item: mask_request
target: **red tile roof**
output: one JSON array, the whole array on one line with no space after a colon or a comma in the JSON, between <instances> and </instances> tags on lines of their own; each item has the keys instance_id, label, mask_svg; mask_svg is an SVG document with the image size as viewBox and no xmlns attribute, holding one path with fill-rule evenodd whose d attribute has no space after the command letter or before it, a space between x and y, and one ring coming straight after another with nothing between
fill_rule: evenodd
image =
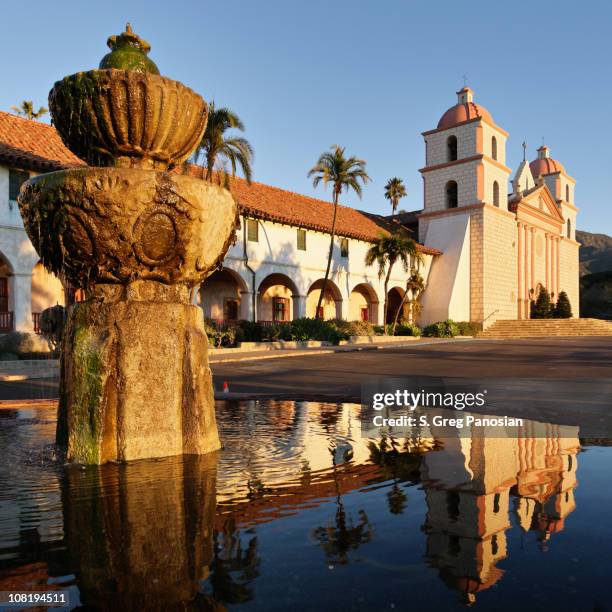
<instances>
[{"instance_id":1,"label":"red tile roof","mask_svg":"<svg viewBox=\"0 0 612 612\"><path fill-rule=\"evenodd\" d=\"M0 160L10 165L38 172L47 172L78 165L84 165L82 161L66 148L55 129L48 124L30 120L14 115L0 111Z\"/></svg>"},{"instance_id":2,"label":"red tile roof","mask_svg":"<svg viewBox=\"0 0 612 612\"><path fill-rule=\"evenodd\" d=\"M254 181L249 185L243 178L235 177L230 179L230 189L242 211L262 219L323 232L330 232L333 216L333 203L321 200ZM339 205L337 219L337 234L343 236L371 242L382 234L396 228L385 217L361 211L347 206ZM205 169L199 166L189 165L188 175L204 178ZM440 251L418 244L420 252L431 254L440 254ZM397 223L397 230L404 229Z\"/></svg>"},{"instance_id":3,"label":"red tile roof","mask_svg":"<svg viewBox=\"0 0 612 612\"><path fill-rule=\"evenodd\" d=\"M85 163L67 149L52 126L36 121L29 120L0 111L0 162L38 172L48 172ZM250 185L243 179L237 177L230 180L230 188L242 211L259 218L329 233L331 228L333 209L331 202L320 200L268 185L256 182ZM339 235L371 242L394 227L384 217L339 205L336 230ZM203 178L204 168L191 165L186 169L189 175ZM438 250L419 245L421 252L431 254L440 254Z\"/></svg>"}]
</instances>

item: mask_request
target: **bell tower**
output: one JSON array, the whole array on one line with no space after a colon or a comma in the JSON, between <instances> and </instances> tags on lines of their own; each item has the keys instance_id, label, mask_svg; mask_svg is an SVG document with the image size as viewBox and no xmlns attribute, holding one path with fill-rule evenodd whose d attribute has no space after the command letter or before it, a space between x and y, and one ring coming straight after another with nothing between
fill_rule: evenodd
<instances>
[{"instance_id":1,"label":"bell tower","mask_svg":"<svg viewBox=\"0 0 612 612\"><path fill-rule=\"evenodd\" d=\"M457 103L445 112L434 129L423 133L426 147L426 165L420 170L424 184L424 209L419 218L419 240L442 251L443 255L432 269L428 291L423 294L423 302L427 301L428 323L449 318L459 321L483 322L492 310L506 310L490 307L500 299L488 296L489 288L498 272L494 267L503 267L503 250L512 252L513 238L516 229L512 213L508 212L508 188L511 169L505 165L507 132L496 124L488 110L474 101L474 92L467 85L457 92ZM495 235L499 234L499 224L504 225L502 242L495 247ZM510 298L510 286L501 290L504 296L503 301ZM504 281L504 286L514 282L513 278ZM490 253L497 248L501 249L500 254Z\"/></svg>"}]
</instances>

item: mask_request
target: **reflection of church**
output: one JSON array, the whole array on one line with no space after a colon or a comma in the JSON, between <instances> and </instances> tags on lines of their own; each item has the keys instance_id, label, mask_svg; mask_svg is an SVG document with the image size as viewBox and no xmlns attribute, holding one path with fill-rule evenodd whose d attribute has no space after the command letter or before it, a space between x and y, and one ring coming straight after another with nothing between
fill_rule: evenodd
<instances>
[{"instance_id":1,"label":"reflection of church","mask_svg":"<svg viewBox=\"0 0 612 612\"><path fill-rule=\"evenodd\" d=\"M512 526L512 516L524 532L535 531L544 548L552 533L563 530L565 517L575 509L573 490L576 486L577 454L579 450L578 428L527 422L518 438L499 438L474 435L470 437L445 439L443 453L428 453L424 458L421 473L428 509L424 528L427 534L427 555L429 563L438 570L445 584L461 592L464 603L474 603L477 593L494 585L504 573L496 564L508 555L506 533Z\"/></svg>"}]
</instances>

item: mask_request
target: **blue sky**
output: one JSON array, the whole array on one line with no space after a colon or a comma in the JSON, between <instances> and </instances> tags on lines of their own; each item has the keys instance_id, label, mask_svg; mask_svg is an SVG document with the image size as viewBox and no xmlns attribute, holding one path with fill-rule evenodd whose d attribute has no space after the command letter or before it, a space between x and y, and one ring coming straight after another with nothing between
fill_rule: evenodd
<instances>
[{"instance_id":1,"label":"blue sky","mask_svg":"<svg viewBox=\"0 0 612 612\"><path fill-rule=\"evenodd\" d=\"M576 202L580 209L578 229L612 234L612 180L610 107L612 95L609 61L612 56L612 6L605 2L530 2L355 0L260 0L156 2L124 1L87 2L31 0L27 3L4 2L2 8L0 109L4 110L26 98L43 105L54 81L68 74L95 67L106 51L107 35L122 32L126 21L152 45L151 55L164 75L178 79L208 98L234 109L246 123L246 133L256 152L254 179L325 199L330 195L321 188L314 190L306 174L321 152L336 142L366 160L371 180L360 201L353 195L343 198L344 203L385 214L390 208L383 196L385 180L396 175L404 178L409 194L400 207L412 209L422 208L422 183L418 170L425 163L422 131L434 128L443 112L454 103L465 74L476 100L490 111L495 121L509 132L507 164L515 169L522 157L521 141L527 140L531 159L544 138L554 156L577 181Z\"/></svg>"}]
</instances>

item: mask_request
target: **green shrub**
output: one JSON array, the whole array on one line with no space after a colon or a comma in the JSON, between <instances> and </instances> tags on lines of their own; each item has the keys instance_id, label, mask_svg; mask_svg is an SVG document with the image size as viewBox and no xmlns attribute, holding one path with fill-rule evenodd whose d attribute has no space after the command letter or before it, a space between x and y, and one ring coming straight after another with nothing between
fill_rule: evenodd
<instances>
[{"instance_id":1,"label":"green shrub","mask_svg":"<svg viewBox=\"0 0 612 612\"><path fill-rule=\"evenodd\" d=\"M431 324L423 329L423 336L428 337L432 337L447 338L459 335L459 329L457 325L454 321L447 319L447 320Z\"/></svg>"},{"instance_id":2,"label":"green shrub","mask_svg":"<svg viewBox=\"0 0 612 612\"><path fill-rule=\"evenodd\" d=\"M417 326L413 324L397 324L395 330L395 336L414 336L416 337L421 336L421 329Z\"/></svg>"},{"instance_id":3,"label":"green shrub","mask_svg":"<svg viewBox=\"0 0 612 612\"><path fill-rule=\"evenodd\" d=\"M478 332L482 331L482 324L477 322L463 321L456 323L459 331L458 335L465 336L475 336Z\"/></svg>"},{"instance_id":4,"label":"green shrub","mask_svg":"<svg viewBox=\"0 0 612 612\"><path fill-rule=\"evenodd\" d=\"M530 305L530 315L532 319L542 319L551 318L554 312L550 299L550 295L546 289L542 287L535 302L532 301Z\"/></svg>"},{"instance_id":5,"label":"green shrub","mask_svg":"<svg viewBox=\"0 0 612 612\"><path fill-rule=\"evenodd\" d=\"M43 337L33 333L15 331L6 334L0 337L0 353L9 353L20 356L29 355L36 353L49 353L50 349L48 343Z\"/></svg>"},{"instance_id":6,"label":"green shrub","mask_svg":"<svg viewBox=\"0 0 612 612\"><path fill-rule=\"evenodd\" d=\"M565 291L561 291L558 298L554 311L555 318L571 318L572 314L571 305L568 297Z\"/></svg>"},{"instance_id":7,"label":"green shrub","mask_svg":"<svg viewBox=\"0 0 612 612\"><path fill-rule=\"evenodd\" d=\"M236 345L236 328L229 326L222 326L220 329L212 320L205 317L204 320L204 327L209 341L215 348L224 347L232 347Z\"/></svg>"},{"instance_id":8,"label":"green shrub","mask_svg":"<svg viewBox=\"0 0 612 612\"><path fill-rule=\"evenodd\" d=\"M340 332L349 336L370 336L376 334L375 327L371 322L358 320L350 321L346 321L338 319L334 319L325 322L332 325Z\"/></svg>"},{"instance_id":9,"label":"green shrub","mask_svg":"<svg viewBox=\"0 0 612 612\"><path fill-rule=\"evenodd\" d=\"M236 342L261 342L263 335L263 328L260 323L246 320L242 320L238 322L238 326L236 329Z\"/></svg>"}]
</instances>

